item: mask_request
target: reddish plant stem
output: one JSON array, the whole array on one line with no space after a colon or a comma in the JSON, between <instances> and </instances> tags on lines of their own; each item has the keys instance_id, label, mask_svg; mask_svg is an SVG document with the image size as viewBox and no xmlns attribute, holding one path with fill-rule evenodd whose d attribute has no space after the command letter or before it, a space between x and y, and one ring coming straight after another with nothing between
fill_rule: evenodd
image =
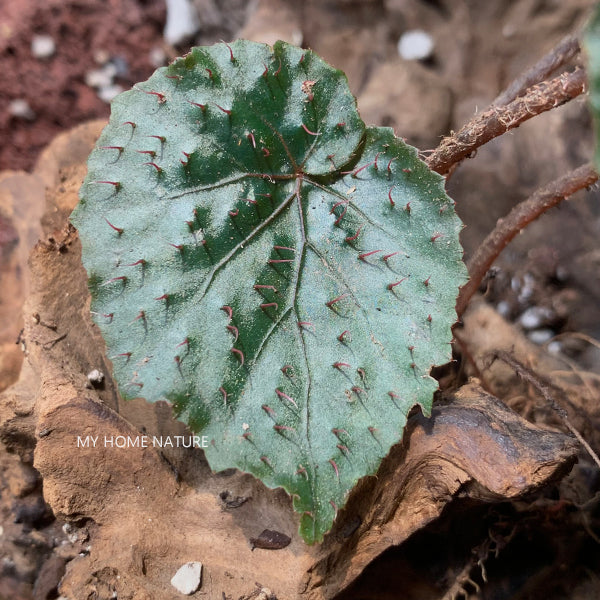
<instances>
[{"instance_id":1,"label":"reddish plant stem","mask_svg":"<svg viewBox=\"0 0 600 600\"><path fill-rule=\"evenodd\" d=\"M519 232L543 213L580 189L588 187L598 180L598 175L591 164L586 164L552 182L544 187L539 189L530 197L513 208L506 217L499 219L494 229L484 240L468 263L468 268L470 279L461 289L458 296L456 308L459 319L464 312L470 299L477 290L487 271L502 251Z\"/></svg>"},{"instance_id":2,"label":"reddish plant stem","mask_svg":"<svg viewBox=\"0 0 600 600\"><path fill-rule=\"evenodd\" d=\"M560 67L564 65L580 52L579 37L571 34L562 39L558 44L545 55L534 65L515 79L494 101L491 105L500 106L504 106L508 104L532 86L539 83L544 80Z\"/></svg>"},{"instance_id":3,"label":"reddish plant stem","mask_svg":"<svg viewBox=\"0 0 600 600\"><path fill-rule=\"evenodd\" d=\"M525 121L541 113L561 105L581 94L585 90L586 76L584 69L578 68L570 73L564 73L554 79L540 83L529 89L525 95L517 98L505 106L493 106L475 117L458 132L444 139L426 161L430 169L443 175L449 172L454 166L474 152L480 146L516 127Z\"/></svg>"}]
</instances>

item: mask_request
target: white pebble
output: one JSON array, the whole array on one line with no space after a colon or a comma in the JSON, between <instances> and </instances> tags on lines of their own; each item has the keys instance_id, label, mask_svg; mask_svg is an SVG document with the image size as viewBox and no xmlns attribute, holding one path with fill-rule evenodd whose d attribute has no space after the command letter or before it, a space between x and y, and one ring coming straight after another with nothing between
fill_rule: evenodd
<instances>
[{"instance_id":1,"label":"white pebble","mask_svg":"<svg viewBox=\"0 0 600 600\"><path fill-rule=\"evenodd\" d=\"M94 369L88 373L87 378L91 383L100 383L104 380L104 376L103 372L97 369Z\"/></svg>"},{"instance_id":2,"label":"white pebble","mask_svg":"<svg viewBox=\"0 0 600 600\"><path fill-rule=\"evenodd\" d=\"M551 354L556 354L554 355L561 353L562 349L562 343L559 341L554 341L550 342L547 347L547 351Z\"/></svg>"},{"instance_id":3,"label":"white pebble","mask_svg":"<svg viewBox=\"0 0 600 600\"><path fill-rule=\"evenodd\" d=\"M510 305L507 301L500 301L497 306L497 310L500 315L506 318L510 315L511 310Z\"/></svg>"},{"instance_id":4,"label":"white pebble","mask_svg":"<svg viewBox=\"0 0 600 600\"><path fill-rule=\"evenodd\" d=\"M512 24L505 24L502 28L502 35L506 38L510 38L514 36L517 30L517 28Z\"/></svg>"},{"instance_id":5,"label":"white pebble","mask_svg":"<svg viewBox=\"0 0 600 600\"><path fill-rule=\"evenodd\" d=\"M528 337L532 342L536 344L541 345L547 342L553 338L555 334L551 329L538 329L529 333Z\"/></svg>"},{"instance_id":6,"label":"white pebble","mask_svg":"<svg viewBox=\"0 0 600 600\"><path fill-rule=\"evenodd\" d=\"M167 57L165 51L159 47L155 47L150 50L149 55L149 60L152 66L156 68L163 66L167 63Z\"/></svg>"},{"instance_id":7,"label":"white pebble","mask_svg":"<svg viewBox=\"0 0 600 600\"><path fill-rule=\"evenodd\" d=\"M117 84L110 85L101 87L98 91L98 96L103 102L109 103L118 95L123 91L123 87Z\"/></svg>"},{"instance_id":8,"label":"white pebble","mask_svg":"<svg viewBox=\"0 0 600 600\"><path fill-rule=\"evenodd\" d=\"M401 57L406 60L424 60L431 56L434 47L434 43L432 38L429 34L422 30L411 30L404 33L400 38L398 42L398 52Z\"/></svg>"},{"instance_id":9,"label":"white pebble","mask_svg":"<svg viewBox=\"0 0 600 600\"><path fill-rule=\"evenodd\" d=\"M14 117L21 118L27 120L34 120L36 115L29 105L27 101L23 99L16 99L11 101L8 108L9 114Z\"/></svg>"},{"instance_id":10,"label":"white pebble","mask_svg":"<svg viewBox=\"0 0 600 600\"><path fill-rule=\"evenodd\" d=\"M79 536L77 532L76 532L69 534L67 537L69 542L73 544L77 543L79 539Z\"/></svg>"},{"instance_id":11,"label":"white pebble","mask_svg":"<svg viewBox=\"0 0 600 600\"><path fill-rule=\"evenodd\" d=\"M567 280L569 276L569 272L567 268L561 265L558 265L556 269L556 277L559 281L563 282Z\"/></svg>"},{"instance_id":12,"label":"white pebble","mask_svg":"<svg viewBox=\"0 0 600 600\"><path fill-rule=\"evenodd\" d=\"M531 298L535 290L535 280L533 276L529 273L525 273L523 277L523 285L518 297L518 300L522 303L524 303Z\"/></svg>"},{"instance_id":13,"label":"white pebble","mask_svg":"<svg viewBox=\"0 0 600 600\"><path fill-rule=\"evenodd\" d=\"M192 36L198 31L199 25L198 15L195 7L187 0L166 0L167 10L167 16L166 23L163 35L167 43L174 45L184 41L188 38Z\"/></svg>"},{"instance_id":14,"label":"white pebble","mask_svg":"<svg viewBox=\"0 0 600 600\"><path fill-rule=\"evenodd\" d=\"M41 59L51 57L55 52L56 48L55 43L52 37L48 35L36 35L32 38L31 45L31 51L34 57Z\"/></svg>"},{"instance_id":15,"label":"white pebble","mask_svg":"<svg viewBox=\"0 0 600 600\"><path fill-rule=\"evenodd\" d=\"M98 69L92 70L87 72L85 76L85 80L86 84L90 87L99 88L105 87L111 85L113 81L114 75L113 69L107 68L108 66Z\"/></svg>"},{"instance_id":16,"label":"white pebble","mask_svg":"<svg viewBox=\"0 0 600 600\"><path fill-rule=\"evenodd\" d=\"M186 595L190 595L199 589L201 583L202 563L198 562L189 562L180 567L171 580L171 584L179 592Z\"/></svg>"},{"instance_id":17,"label":"white pebble","mask_svg":"<svg viewBox=\"0 0 600 600\"><path fill-rule=\"evenodd\" d=\"M551 311L544 307L533 306L523 312L519 318L519 324L526 329L535 329L541 326L543 322L549 319L553 316Z\"/></svg>"}]
</instances>

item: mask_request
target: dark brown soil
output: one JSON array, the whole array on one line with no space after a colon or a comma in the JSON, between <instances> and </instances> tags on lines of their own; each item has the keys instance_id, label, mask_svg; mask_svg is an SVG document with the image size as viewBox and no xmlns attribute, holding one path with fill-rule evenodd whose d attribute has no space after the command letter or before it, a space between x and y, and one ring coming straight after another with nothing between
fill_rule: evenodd
<instances>
[{"instance_id":1,"label":"dark brown soil","mask_svg":"<svg viewBox=\"0 0 600 600\"><path fill-rule=\"evenodd\" d=\"M123 62L124 71L118 80L126 89L135 83L148 77L153 70L150 60L150 49L161 46L162 29L165 17L164 3L159 0L50 0L46 2L25 1L3 3L3 34L0 38L0 62L3 84L0 90L0 134L5 141L0 149L0 166L5 169L31 169L39 153L56 134L87 120L109 117L109 105L98 98L94 90L85 83L85 72L100 67L95 58L104 53L109 57ZM49 35L55 40L56 53L49 58L39 59L32 55L31 45L33 37L38 34ZM26 100L35 115L31 120L11 116L8 109L9 102L18 99Z\"/></svg>"}]
</instances>

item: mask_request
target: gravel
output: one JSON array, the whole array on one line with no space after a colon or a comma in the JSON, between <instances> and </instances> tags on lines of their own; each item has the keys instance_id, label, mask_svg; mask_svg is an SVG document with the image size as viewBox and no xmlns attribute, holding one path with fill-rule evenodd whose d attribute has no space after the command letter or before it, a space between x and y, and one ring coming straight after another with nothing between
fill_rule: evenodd
<instances>
[{"instance_id":1,"label":"gravel","mask_svg":"<svg viewBox=\"0 0 600 600\"><path fill-rule=\"evenodd\" d=\"M34 57L40 59L48 58L54 55L56 50L56 46L52 37L48 35L36 35L32 38L31 45L31 51Z\"/></svg>"},{"instance_id":2,"label":"gravel","mask_svg":"<svg viewBox=\"0 0 600 600\"><path fill-rule=\"evenodd\" d=\"M22 119L30 121L34 120L36 116L34 112L31 108L28 103L25 99L16 99L11 101L8 107L8 111L11 116Z\"/></svg>"},{"instance_id":3,"label":"gravel","mask_svg":"<svg viewBox=\"0 0 600 600\"><path fill-rule=\"evenodd\" d=\"M552 319L553 315L552 311L551 311L545 307L539 306L533 306L524 311L519 318L519 322L522 327L526 329L537 329L546 322Z\"/></svg>"},{"instance_id":4,"label":"gravel","mask_svg":"<svg viewBox=\"0 0 600 600\"><path fill-rule=\"evenodd\" d=\"M97 369L94 369L88 373L87 378L89 382L93 385L98 385L102 383L104 379L104 375L103 372Z\"/></svg>"},{"instance_id":5,"label":"gravel","mask_svg":"<svg viewBox=\"0 0 600 600\"><path fill-rule=\"evenodd\" d=\"M189 562L180 567L171 580L171 584L180 594L190 595L199 589L201 583L202 567L202 563L198 562Z\"/></svg>"},{"instance_id":6,"label":"gravel","mask_svg":"<svg viewBox=\"0 0 600 600\"><path fill-rule=\"evenodd\" d=\"M167 16L166 23L163 35L165 40L168 44L175 45L183 42L187 39L192 37L198 30L200 25L197 12L194 6L187 0L166 0L167 10Z\"/></svg>"},{"instance_id":7,"label":"gravel","mask_svg":"<svg viewBox=\"0 0 600 600\"><path fill-rule=\"evenodd\" d=\"M398 52L401 57L406 60L424 60L430 57L433 53L434 43L432 38L429 34L422 30L408 30L400 38L398 42Z\"/></svg>"},{"instance_id":8,"label":"gravel","mask_svg":"<svg viewBox=\"0 0 600 600\"><path fill-rule=\"evenodd\" d=\"M121 85L115 84L104 86L98 90L98 97L105 102L109 103L119 94L124 91Z\"/></svg>"}]
</instances>

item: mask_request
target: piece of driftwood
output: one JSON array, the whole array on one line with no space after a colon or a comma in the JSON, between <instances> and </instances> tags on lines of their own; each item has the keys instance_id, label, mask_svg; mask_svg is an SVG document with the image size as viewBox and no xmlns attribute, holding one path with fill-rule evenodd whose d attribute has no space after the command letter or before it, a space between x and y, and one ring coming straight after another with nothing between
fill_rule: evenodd
<instances>
[{"instance_id":1,"label":"piece of driftwood","mask_svg":"<svg viewBox=\"0 0 600 600\"><path fill-rule=\"evenodd\" d=\"M437 403L429 420L416 411L410 419L402 443L394 447L376 475L360 481L322 545L307 547L297 534L298 517L292 510L290 498L281 490L269 490L251 476L234 471L212 474L200 450L181 448L117 447L116 440L139 440L141 436L189 435L181 424L173 420L166 405L134 401L123 405L115 391L100 335L90 318L85 274L81 265L77 235L66 223L85 169L83 164L66 168L59 186L49 193L43 236L30 257L31 286L24 310L27 375L40 381L29 392L30 413L23 415L23 426L35 441L34 464L43 479L44 496L58 519L87 530L84 551L68 563L59 591L65 598L122 598L164 600L175 597L170 580L182 565L193 560L203 563L201 594L212 599L252 597L258 583L280 599L329 599L352 583L372 560L439 516L445 505L460 495L491 503L528 494L565 473L575 461L577 446L568 435L530 425L473 381ZM1 414L0 439L7 429L15 430L20 417L8 408ZM95 368L106 375L100 387L91 386L86 375ZM265 529L278 534L269 536L274 542L255 544ZM223 498L247 499L225 508ZM97 442L82 444L89 435ZM70 135L83 136L81 128Z\"/></svg>"}]
</instances>

